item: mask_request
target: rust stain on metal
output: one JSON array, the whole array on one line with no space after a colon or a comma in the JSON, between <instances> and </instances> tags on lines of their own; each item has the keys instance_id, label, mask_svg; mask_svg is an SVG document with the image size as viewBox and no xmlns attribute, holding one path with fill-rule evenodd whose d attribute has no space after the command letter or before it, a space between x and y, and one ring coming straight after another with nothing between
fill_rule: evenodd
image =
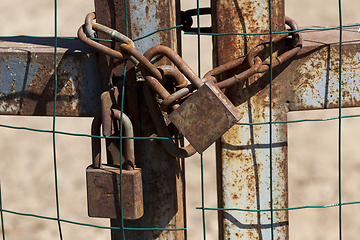
<instances>
[{"instance_id":1,"label":"rust stain on metal","mask_svg":"<svg viewBox=\"0 0 360 240\"><path fill-rule=\"evenodd\" d=\"M132 221L125 221L125 226L130 227L144 227L179 228L184 227L184 189L183 185L184 181L183 162L164 151L161 140L142 140L139 145L141 154L142 177L144 184L144 216L138 220ZM176 18L177 5L176 1L160 1L132 0L127 2L129 17L129 37L132 39L143 36L159 29L177 25ZM95 4L96 16L102 19L100 23L124 33L125 33L125 28L124 2L120 2L115 0L108 1L102 0L96 0ZM135 45L142 54L150 47L161 44L177 50L180 45L176 39L179 29L157 33L145 39L136 41ZM157 136L155 128L148 111L146 105L142 92L142 82L137 82L139 108L140 136ZM151 231L125 231L126 238L133 239L184 239L185 231L169 231L153 230ZM111 85L111 76L121 77L123 73L121 67L116 67L115 61L110 60L104 63L105 68L104 73L105 88ZM112 239L120 239L121 231L112 231ZM121 226L119 220L113 219L110 226ZM163 65L170 63L163 57L159 63Z\"/></svg>"},{"instance_id":2,"label":"rust stain on metal","mask_svg":"<svg viewBox=\"0 0 360 240\"><path fill-rule=\"evenodd\" d=\"M132 39L133 38L132 29L132 24L126 25L125 6L124 2L120 2L116 0L95 0L94 3L96 15L96 21L101 24L116 30L126 35L126 28L128 27L129 38ZM104 54L99 54L99 62L101 75L102 85L103 91L107 90L114 85L111 78L122 76L124 72L124 66L122 63L123 61L118 59L107 56ZM120 44L112 42L101 42L107 47L119 51L120 49ZM131 19L131 8L132 6L130 1L127 1L127 8L128 18ZM99 33L97 37L104 39L111 39L108 35L103 33Z\"/></svg>"},{"instance_id":3,"label":"rust stain on metal","mask_svg":"<svg viewBox=\"0 0 360 240\"><path fill-rule=\"evenodd\" d=\"M339 106L339 46L336 42L339 38L337 30L327 32L312 32L304 34L304 46L299 55L294 59L285 61L273 70L272 93L272 121L286 121L286 113L291 110L330 108ZM219 207L235 207L247 209L259 209L270 208L269 189L270 184L269 173L270 145L269 138L270 128L266 125L242 126L237 125L224 134L218 146L218 159L221 172L219 179L220 190L223 195L219 202ZM268 122L270 105L269 90L270 85L268 73L255 76L225 91L235 104L244 117L241 121L247 123ZM342 76L342 107L354 107L360 105L359 87L360 73L358 66L360 58L359 50L360 42L356 29L344 32ZM273 175L272 184L274 208L286 208L288 204L287 167L287 136L286 124L277 124L272 126L272 153ZM243 234L249 239L258 239L260 235L264 239L269 239L269 229L261 228L262 224L269 223L271 217L268 212L254 213L220 212L220 219L224 219L220 224L220 239L226 239L231 236ZM288 239L288 211L275 211L273 216L275 225L275 239ZM246 229L236 226L235 221L249 224ZM219 50L217 54L225 54ZM286 50L279 48L280 52Z\"/></svg>"},{"instance_id":4,"label":"rust stain on metal","mask_svg":"<svg viewBox=\"0 0 360 240\"><path fill-rule=\"evenodd\" d=\"M54 55L53 45L46 39L36 41L28 38L21 38L14 40L10 40L3 39L0 43L2 47L0 54L0 61L5 63L0 71L0 82L2 102L0 106L0 114L35 115L53 115L53 110L55 90ZM99 85L99 73L97 68L96 55L91 49L85 47L77 41L69 41L65 42L60 40L58 44L57 73L57 109L56 114L59 116L94 116L99 109L99 102L97 98L100 94Z\"/></svg>"},{"instance_id":5,"label":"rust stain on metal","mask_svg":"<svg viewBox=\"0 0 360 240\"><path fill-rule=\"evenodd\" d=\"M141 169L135 167L134 150L134 140L130 138L124 139L124 144L125 160L124 169L120 169L120 167L115 165L106 165L101 163L101 150L100 139L96 138L92 138L92 151L93 163L86 170L87 186L88 208L88 213L90 217L110 218L120 218L122 212L124 219L138 219L144 214L143 205L143 194ZM124 135L127 137L133 137L133 128L130 120L124 113L123 116ZM92 126L92 135L100 135L101 116L97 116L94 120ZM121 115L120 111L114 110L114 118L119 121ZM122 171L122 179L120 179L120 171ZM122 195L119 191L122 186ZM121 207L121 196L123 205Z\"/></svg>"},{"instance_id":6,"label":"rust stain on metal","mask_svg":"<svg viewBox=\"0 0 360 240\"><path fill-rule=\"evenodd\" d=\"M190 97L173 112L169 116L170 119L196 150L200 153L210 146L214 142L226 131L237 122L240 120L241 116L237 110L225 96L215 85L212 81L208 81L194 94Z\"/></svg>"},{"instance_id":7,"label":"rust stain on metal","mask_svg":"<svg viewBox=\"0 0 360 240\"><path fill-rule=\"evenodd\" d=\"M305 110L316 109L335 108L339 106L339 56L338 31L314 32L304 33L304 46L296 60L291 63L281 74L281 75L289 80L291 89L287 98L288 106L290 110ZM360 72L357 66L360 59L360 36L353 34L357 31L354 27L344 32L344 39L342 57L342 81L341 85L342 89L342 107L354 107L360 105L360 96L358 83L360 79Z\"/></svg>"},{"instance_id":8,"label":"rust stain on metal","mask_svg":"<svg viewBox=\"0 0 360 240\"><path fill-rule=\"evenodd\" d=\"M217 33L229 33L233 32L240 33L254 33L267 32L269 31L268 2L259 0L257 1L231 1L221 0L212 2L213 27L213 31ZM236 36L215 36L214 39L215 43L219 48L215 54L218 54L216 66L220 65L247 54L249 50L261 42L269 41L269 36ZM284 3L282 0L272 1L273 25L273 31L280 31L284 30ZM222 44L217 44L216 41L221 41ZM220 13L226 13L227 14L220 15ZM230 49L229 46L233 46Z\"/></svg>"},{"instance_id":9,"label":"rust stain on metal","mask_svg":"<svg viewBox=\"0 0 360 240\"><path fill-rule=\"evenodd\" d=\"M272 149L270 150L270 130L269 125L236 125L223 135L218 147L218 159L221 168L219 176L222 196L218 207L230 208L255 209L270 209L270 195L269 191L270 185L269 173L270 165L270 152L272 150L273 178L273 208L287 207L287 190L282 183L286 174L286 154L287 150L286 135L286 130L283 125L272 125ZM241 32L246 33L269 32L269 14L268 1L223 1L212 1L214 14L213 26L215 26L215 32ZM269 74L257 74L240 82L224 92L244 116L240 122L249 123L268 122L270 113L269 80ZM250 239L270 239L270 229L262 227L269 224L271 217L269 212L232 212L220 212L220 218L224 221L219 223L220 229L220 239L227 239L240 236ZM217 36L215 40L215 64L219 65L248 53L250 49L267 40L269 36ZM272 2L274 8L273 31L284 30L283 1ZM272 121L281 121L286 119L284 99L272 102L273 112ZM287 217L285 213L274 214L274 223L281 225L275 230L280 237L287 234ZM279 95L283 89L289 89L288 85L281 85L282 81L278 80L275 75L273 82L273 90ZM225 79L237 72L231 71L225 75L220 77ZM245 227L239 226L236 222L242 223ZM240 198L234 198L234 194Z\"/></svg>"}]
</instances>

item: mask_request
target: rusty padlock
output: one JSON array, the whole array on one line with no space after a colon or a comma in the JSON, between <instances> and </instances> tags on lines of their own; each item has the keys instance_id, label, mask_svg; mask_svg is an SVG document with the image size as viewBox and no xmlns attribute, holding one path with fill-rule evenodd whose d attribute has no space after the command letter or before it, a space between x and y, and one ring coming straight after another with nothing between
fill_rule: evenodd
<instances>
[{"instance_id":1,"label":"rusty padlock","mask_svg":"<svg viewBox=\"0 0 360 240\"><path fill-rule=\"evenodd\" d=\"M215 84L213 81L208 81L198 86L198 90L193 94L183 103L169 115L169 118L172 122L199 153L203 152L206 149L242 118L241 114L220 89Z\"/></svg>"},{"instance_id":2,"label":"rusty padlock","mask_svg":"<svg viewBox=\"0 0 360 240\"><path fill-rule=\"evenodd\" d=\"M216 85L213 81L207 81L203 82L182 59L179 55L170 48L163 46L156 46L149 49L144 55L148 60L160 56L165 56L172 61L175 65L192 83L198 89L169 115L169 119L179 130L195 149L200 153L206 149L222 135L241 119L241 115L239 111ZM141 69L147 83L165 99L170 95L146 70L142 65L144 61L139 56L138 59L140 63L139 68ZM134 53L129 51L130 54Z\"/></svg>"},{"instance_id":3,"label":"rusty padlock","mask_svg":"<svg viewBox=\"0 0 360 240\"><path fill-rule=\"evenodd\" d=\"M88 214L90 217L109 218L121 218L121 208L123 211L122 215L124 219L139 219L143 214L143 195L141 169L135 167L134 156L134 140L130 138L124 139L125 158L124 169L120 169L120 166L103 164L101 162L101 142L100 138L92 137L92 155L93 161L92 165L88 166L86 170L88 209ZM130 119L123 113L123 132L126 137L133 137L133 131ZM94 117L90 134L100 136L101 116ZM121 111L114 110L114 118L120 120ZM121 205L121 185L122 187L122 208ZM122 179L120 179L120 170L122 171Z\"/></svg>"}]
</instances>

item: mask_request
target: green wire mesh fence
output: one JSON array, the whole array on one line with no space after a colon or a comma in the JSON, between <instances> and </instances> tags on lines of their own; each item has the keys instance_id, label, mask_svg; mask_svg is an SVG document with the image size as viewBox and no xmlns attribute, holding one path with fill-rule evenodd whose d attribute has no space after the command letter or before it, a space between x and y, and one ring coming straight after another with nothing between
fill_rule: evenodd
<instances>
[{"instance_id":1,"label":"green wire mesh fence","mask_svg":"<svg viewBox=\"0 0 360 240\"><path fill-rule=\"evenodd\" d=\"M206 216L209 212L214 211L251 211L257 212L266 211L287 211L291 212L303 209L324 208L337 208L339 212L337 221L339 232L335 239L343 239L344 234L342 217L343 206L354 205L358 205L360 201L343 201L342 194L342 181L345 176L342 169L343 159L342 154L344 145L342 140L343 132L344 119L360 117L359 114L344 115L344 109L341 108L341 89L342 63L340 54L339 67L339 108L335 117L319 118L310 118L277 122L270 120L269 122L257 123L241 123L247 125L269 124L270 128L270 137L271 135L271 126L275 124L297 124L303 122L324 122L338 120L337 129L337 159L338 167L337 172L338 198L336 202L322 205L306 205L281 209L263 209L257 210L241 209L226 209L211 207L207 207L206 201L205 174L204 170L206 163L202 154L196 159L200 159L201 203L196 209L188 209L188 211L201 211L202 235L203 239L217 238L217 236L209 236L208 231L208 222ZM19 127L8 124L1 124L0 127L6 129L14 129L24 131L37 132L51 135L53 159L53 175L55 187L54 186L55 204L56 208L55 215L37 214L15 211L7 208L3 200L4 194L2 186L8 184L0 180L0 206L2 233L2 238L7 239L7 229L6 215L16 215L53 221L57 223L58 234L60 239L66 239L67 237L63 232L64 225L69 225L106 229L113 229L112 227L62 218L61 209L61 192L59 192L59 184L60 182L58 174L58 140L59 135L68 136L74 136L82 138L90 139L91 135L75 133L57 130L58 121L62 121L55 117L54 111L50 129L46 130L42 128L23 127ZM342 19L342 2L339 0L337 5L339 19L337 27L323 28L319 27L313 28L305 28L300 31L325 31L337 28L340 32L340 37L339 42L342 42L342 32L351 27L359 27L360 24L344 25ZM198 70L198 75L201 76L203 71L201 67L204 61L201 57L204 50L202 39L206 35L220 35L218 34L209 34L197 32L198 33L184 33L184 35L197 35L197 53L198 57L197 62ZM54 36L48 37L54 40L54 57L57 58L57 40L64 37L58 37L58 5L61 1L54 0ZM127 228L125 225L122 229L128 229L140 231L145 231L150 229L142 228ZM193 2L196 8L200 8L200 1ZM222 35L240 34L238 33L227 33ZM177 231L182 231L186 229L171 229ZM340 53L342 52L342 46L340 43ZM55 82L57 81L57 77L55 73ZM84 174L85 170L84 172L72 174ZM200 22L200 16L196 17ZM179 26L173 26L172 28L181 27ZM63 38L67 40L73 38ZM123 87L122 91L127 91ZM161 29L164 31L170 29ZM273 33L267 33L272 36ZM55 63L55 72L57 71ZM149 37L145 35L143 38ZM56 105L56 97L54 102ZM27 234L31 235L31 231ZM271 0L269 4L271 7ZM270 72L270 79L272 77ZM19 197L21 199L21 192ZM30 144L36 144L31 142Z\"/></svg>"}]
</instances>

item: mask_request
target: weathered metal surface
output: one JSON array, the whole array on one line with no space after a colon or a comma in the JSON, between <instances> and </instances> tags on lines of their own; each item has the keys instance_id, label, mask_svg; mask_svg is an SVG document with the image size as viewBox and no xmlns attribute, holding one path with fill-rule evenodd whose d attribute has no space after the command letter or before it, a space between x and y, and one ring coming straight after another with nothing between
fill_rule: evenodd
<instances>
[{"instance_id":1,"label":"weathered metal surface","mask_svg":"<svg viewBox=\"0 0 360 240\"><path fill-rule=\"evenodd\" d=\"M5 39L0 40L0 60L2 64L0 66L0 96L1 100L0 109L0 114L15 115L28 115L49 116L53 115L54 97L55 84L54 77L54 40L50 39L37 39L22 37L21 38ZM57 103L56 116L93 116L100 111L100 104L99 97L101 93L101 84L97 61L97 54L92 50L76 40L58 40L57 81Z\"/></svg>"},{"instance_id":2,"label":"weathered metal surface","mask_svg":"<svg viewBox=\"0 0 360 240\"><path fill-rule=\"evenodd\" d=\"M125 221L125 227L166 228L181 228L185 227L184 210L184 182L183 161L172 156L164 150L161 140L139 140L139 146L141 157L141 165L143 182L144 206L144 216L137 220ZM174 26L178 24L176 11L179 11L179 0L163 1L141 1L135 0L127 2L128 9L129 37L133 39L163 28ZM157 136L155 129L147 109L142 92L142 81L137 81L135 91L128 92L128 84L135 84L134 72L131 68L127 73L125 97L128 101L127 106L129 112L128 114L134 124L135 120L131 118L130 113L138 113L140 132L139 136ZM96 17L98 22L106 26L113 28L122 33L126 33L125 22L124 1L115 1L95 0ZM157 33L149 38L135 42L136 47L142 54L150 47L161 44L176 50L180 47L178 36L180 28ZM126 239L185 239L185 231L148 230L150 231L125 231ZM105 68L103 77L106 88L113 83L115 78L122 79L123 71L121 66L112 59L108 59L103 66ZM122 231L112 231L112 239L122 239ZM136 93L139 104L135 107L130 106L134 101L130 100ZM121 226L121 220L113 219L110 226ZM164 58L154 65L163 65L169 62ZM132 79L128 78L129 73L133 74Z\"/></svg>"},{"instance_id":3,"label":"weathered metal surface","mask_svg":"<svg viewBox=\"0 0 360 240\"><path fill-rule=\"evenodd\" d=\"M169 1L162 1L158 0L154 1L146 0L127 0L128 32L128 38L135 39L144 36L161 29L174 26L180 21L179 16L176 12L180 1L175 0ZM95 4L96 19L100 23L106 26L119 31L126 35L125 3L114 0L94 0ZM179 34L180 29L173 29L157 33L135 42L136 48L142 53L154 46L161 44L176 50L180 45L175 36ZM105 91L112 83L111 77L115 76L123 76L123 66L120 61L113 58L108 57L104 55L100 55L100 65L103 70L101 74L104 82ZM116 50L120 50L119 44L105 42L104 44L108 47ZM100 33L99 38L110 39L106 34ZM167 63L166 60L160 60L159 65Z\"/></svg>"},{"instance_id":4,"label":"weathered metal surface","mask_svg":"<svg viewBox=\"0 0 360 240\"><path fill-rule=\"evenodd\" d=\"M227 33L231 32L244 33L254 33L269 32L269 10L268 1L258 0L247 1L243 0L230 1L224 0L212 0L212 15L214 16L212 24L215 33ZM269 41L270 37L266 35L258 36L247 36L234 35L230 36L214 36L214 43L218 49L214 52L215 62L216 66L221 65L234 59L238 58L247 54L250 49L263 42ZM273 30L277 29L281 31L284 27L285 18L284 13L284 1L280 0L272 1L272 17L277 20L273 22Z\"/></svg>"},{"instance_id":5,"label":"weathered metal surface","mask_svg":"<svg viewBox=\"0 0 360 240\"><path fill-rule=\"evenodd\" d=\"M88 207L88 213L89 217L104 218L121 218L120 188L122 184L123 202L123 215L124 219L139 219L143 214L143 207L142 184L141 169L137 168L133 170L122 170L122 182L120 178L120 168L116 166L104 164L101 169L96 169L89 165L86 170Z\"/></svg>"},{"instance_id":6,"label":"weathered metal surface","mask_svg":"<svg viewBox=\"0 0 360 240\"><path fill-rule=\"evenodd\" d=\"M248 126L236 125L223 135L217 146L218 182L218 205L222 208L236 208L257 210L271 208L271 196L273 208L283 208L288 206L287 189L287 155L286 124L273 125L271 132L269 124ZM286 120L286 110L285 105L275 99L270 103L269 88L269 74L257 75L239 82L225 92L244 117L239 122L250 123L270 122L270 104L272 105L272 121ZM234 32L246 33L269 32L269 11L268 0L239 0L235 1L213 0L212 2L214 31L219 33ZM271 212L219 211L219 239L271 239L272 232ZM214 41L214 61L217 66L238 58L246 54L254 47L261 43L269 40L269 36L215 36ZM278 211L273 213L274 239L288 239L288 215L286 211ZM284 29L284 1L272 1L273 31L280 31ZM272 86L275 93L287 87L279 84L275 78ZM239 72L231 71L221 76L223 80ZM270 179L270 156L272 156L272 179ZM272 134L272 144L270 147L270 134ZM270 187L272 182L272 193Z\"/></svg>"},{"instance_id":7,"label":"weathered metal surface","mask_svg":"<svg viewBox=\"0 0 360 240\"><path fill-rule=\"evenodd\" d=\"M339 101L339 29L330 31L317 31L303 32L304 41L303 47L295 58L285 61L273 69L272 92L272 102L270 102L270 90L269 73L240 82L237 86L226 90L227 94L245 117L239 122L250 123L270 122L270 104L272 108L271 121L286 121L288 112L294 110L330 108L338 107ZM221 138L217 145L218 172L219 182L219 207L250 209L257 210L271 208L270 199L272 195L272 207L275 209L288 207L287 170L287 134L286 124L273 124L270 132L269 124L244 126L236 125ZM271 222L270 212L221 211L219 215L220 233L220 239L272 239ZM359 82L360 78L359 65L359 36L356 28L346 29L343 33L343 44L342 107L349 107L359 106ZM274 211L273 216L273 227L274 239L288 239L288 213L284 211ZM227 59L237 57L236 53L227 54L220 46L228 41L217 38L216 47L219 47L215 60L219 65ZM237 32L236 27L227 27L222 18L225 11L218 11L215 20L218 27L217 32ZM232 45L226 45L228 49L244 48L243 52L247 53L254 46L248 42L239 40L239 42L233 41ZM247 4L254 5L257 1L238 1L238 9L247 8ZM256 27L260 25L252 15L245 15L248 22ZM270 157L272 157L272 192L270 192ZM231 13L233 7L230 3L223 8L229 8L225 14ZM235 19L233 24L240 26L243 21ZM275 47L279 54L287 50ZM267 15L260 19L268 19ZM275 27L274 31L282 30ZM279 21L275 16L274 21ZM270 145L270 135L272 140Z\"/></svg>"},{"instance_id":8,"label":"weathered metal surface","mask_svg":"<svg viewBox=\"0 0 360 240\"><path fill-rule=\"evenodd\" d=\"M169 118L195 149L201 154L206 149L235 124L241 119L241 115L220 89L212 81L208 81L200 87L200 88L175 110L169 115Z\"/></svg>"},{"instance_id":9,"label":"weathered metal surface","mask_svg":"<svg viewBox=\"0 0 360 240\"><path fill-rule=\"evenodd\" d=\"M141 169L135 168L134 159L134 140L128 138L124 140L125 164L126 170L122 168L122 178L120 178L120 169L118 166L112 165L101 164L101 147L99 138L92 138L92 147L93 163L86 170L87 187L88 209L88 213L90 217L109 218L121 218L121 208L124 211L122 212L124 219L138 219L144 214L143 205L143 197L142 184ZM133 137L133 128L130 120L124 113L123 116L124 135L127 137ZM99 116L94 119L92 126L92 135L100 135L101 116ZM117 110L113 116L118 120L120 120L120 114ZM121 196L120 189L122 185L122 208L121 207Z\"/></svg>"},{"instance_id":10,"label":"weathered metal surface","mask_svg":"<svg viewBox=\"0 0 360 240\"><path fill-rule=\"evenodd\" d=\"M141 219L133 221L126 221L124 226L131 227L143 227L150 228L154 227L167 228L181 228L185 227L184 187L184 177L183 160L172 156L165 150L160 140L141 140L139 144L142 158L142 169L144 188L144 215ZM133 39L139 37L156 30L176 25L176 19L179 1L175 0L167 1L141 1L135 0L131 2L131 19ZM180 45L176 36L179 32L175 29L157 33L149 38L135 42L136 47L142 54L151 47L161 44L177 51ZM152 231L126 231L126 237L132 239L185 239L185 231L150 230ZM158 136L148 112L142 92L141 82L138 96L139 98L139 107L141 136ZM165 58L161 58L154 66L168 65L169 61ZM119 239L120 231L117 236L113 239Z\"/></svg>"},{"instance_id":11,"label":"weathered metal surface","mask_svg":"<svg viewBox=\"0 0 360 240\"><path fill-rule=\"evenodd\" d=\"M287 98L289 110L305 110L316 109L335 108L339 106L339 60L340 48L338 43L339 39L339 29L328 31L313 31L304 33L305 42L304 47L296 59L286 68L280 77L287 79L291 84L291 90ZM348 28L343 32L342 61L342 107L354 107L360 105L360 70L359 66L360 62L360 34L357 32L358 28Z\"/></svg>"},{"instance_id":12,"label":"weathered metal surface","mask_svg":"<svg viewBox=\"0 0 360 240\"><path fill-rule=\"evenodd\" d=\"M96 15L96 21L101 24L110 28L115 29L126 35L126 31L125 6L125 1L120 2L116 0L94 0L94 4ZM113 76L122 76L124 72L123 61L103 54L99 54L99 61L102 84L103 90L107 90L114 85L113 80ZM113 42L100 42L108 48L118 51L120 50L120 44ZM98 37L102 39L112 39L107 34L99 32ZM127 0L127 12L130 19L131 17L131 5L129 0ZM132 25L129 23L128 28L129 38L132 39Z\"/></svg>"},{"instance_id":13,"label":"weathered metal surface","mask_svg":"<svg viewBox=\"0 0 360 240\"><path fill-rule=\"evenodd\" d=\"M131 12L131 18L133 30L133 39L139 38L149 34L160 29L175 26L178 22L179 14L176 13L179 2L175 0L167 1L155 0L131 0L132 9ZM151 35L151 36L135 42L136 47L141 53L145 53L148 49L159 44L167 46L173 49L178 49L177 35L179 30L173 29Z\"/></svg>"},{"instance_id":14,"label":"weathered metal surface","mask_svg":"<svg viewBox=\"0 0 360 240\"><path fill-rule=\"evenodd\" d=\"M130 221L125 221L125 227L152 228L184 228L184 190L183 185L184 177L183 160L173 157L165 150L162 141L165 140L153 139L151 140L141 140L140 145L142 157L142 172L144 200L144 216L138 220ZM125 231L127 239L185 239L185 231L181 230L176 231L156 230L151 230L147 231ZM143 137L154 137L158 136L155 128L146 106L144 96L139 94L141 118L141 132ZM121 231L113 231L113 239L121 239ZM120 220L112 220L112 226L120 226ZM139 87L142 91L142 85L149 87L142 81Z\"/></svg>"}]
</instances>

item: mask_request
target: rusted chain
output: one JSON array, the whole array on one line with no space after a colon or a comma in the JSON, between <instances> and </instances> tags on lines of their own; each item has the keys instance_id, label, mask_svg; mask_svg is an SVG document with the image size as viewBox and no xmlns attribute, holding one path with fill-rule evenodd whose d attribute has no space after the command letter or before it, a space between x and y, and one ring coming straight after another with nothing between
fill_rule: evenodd
<instances>
[{"instance_id":1,"label":"rusted chain","mask_svg":"<svg viewBox=\"0 0 360 240\"><path fill-rule=\"evenodd\" d=\"M162 66L158 66L158 69L163 72L162 73L165 77L170 78L172 79L175 84L175 88L178 89L180 89L186 87L188 84L188 82L182 73L175 67L171 65L164 65Z\"/></svg>"},{"instance_id":2,"label":"rusted chain","mask_svg":"<svg viewBox=\"0 0 360 240\"><path fill-rule=\"evenodd\" d=\"M92 23L95 18L95 13L93 12L88 14L87 15L85 19L85 24L83 26L84 31L87 37L95 37L95 34L92 28Z\"/></svg>"},{"instance_id":3,"label":"rusted chain","mask_svg":"<svg viewBox=\"0 0 360 240\"><path fill-rule=\"evenodd\" d=\"M95 13L91 13L86 16L85 24L79 29L78 34L80 40L91 47L112 57L124 60L129 59L139 68L147 84L144 85L144 93L149 111L152 119L160 136L171 137L167 128L155 97L154 92L160 95L163 100L160 105L161 111L169 111L169 106L173 110L179 107L178 101L182 101L192 94L195 89L199 89L206 81L213 81L220 89L230 87L235 84L256 74L270 70L270 60L262 61L258 54L270 46L270 43L264 43L257 46L250 51L247 55L239 58L213 69L207 73L201 80L188 65L173 49L161 45L152 47L142 54L136 49L133 41L122 34L112 29L94 22L95 17ZM299 32L291 33L274 34L272 41L272 45L286 38L286 43L292 47L292 48L274 59L271 66L275 67L294 56L298 53L302 46L302 37ZM108 48L89 38L94 36L93 30L102 32L119 41L120 41L120 51L116 51L112 49ZM184 148L178 148L170 138L168 141L163 141L169 153L174 156L179 157L186 157L190 156L196 152L190 144ZM249 67L245 71L217 83L216 76L232 69L238 68L246 62ZM192 23L192 16L197 15L197 10L195 9L183 13L182 17L184 22L184 30L190 31ZM165 57L170 60L176 67L167 65L165 66L156 67L152 64L151 60L156 57ZM177 91L171 94L165 89L164 85L169 77L175 84ZM297 23L286 16L285 21L291 30L298 30ZM210 8L200 10L200 15L211 13ZM290 34L292 38L287 38ZM192 84L187 84L189 80Z\"/></svg>"},{"instance_id":4,"label":"rusted chain","mask_svg":"<svg viewBox=\"0 0 360 240\"><path fill-rule=\"evenodd\" d=\"M271 45L268 43L264 43L257 46L250 51L247 56L243 56L230 62L226 63L215 68L210 71L204 75L203 81L210 80L217 82L216 78L215 76L240 66L241 66L246 59L250 68L241 73L230 78L217 83L217 86L221 89L225 88L230 87L234 84L252 76L252 75L265 72L270 69L270 61L266 60L262 62L260 58L257 55ZM300 33L296 32L289 35L293 36L290 38L288 43L292 48L274 59L272 63L273 68L294 56L298 53L302 46L302 37ZM285 17L285 22L290 28L290 30L298 30L298 26L294 20L288 17ZM289 36L288 32L283 34L276 34L273 38L273 44L278 42Z\"/></svg>"},{"instance_id":5,"label":"rusted chain","mask_svg":"<svg viewBox=\"0 0 360 240\"><path fill-rule=\"evenodd\" d=\"M254 66L241 73L230 78L220 82L216 84L220 89L229 87L240 81L250 77L257 73L262 64L261 58L257 57L256 56L255 61L256 62ZM219 74L240 66L244 62L245 56L220 66L212 70L205 74L202 81L204 82L208 81L212 81L217 82L215 76ZM184 97L190 93L194 90L194 85L188 85L187 87L179 90L165 98L161 104L161 108L163 111L167 111L169 106L170 106L179 99Z\"/></svg>"},{"instance_id":6,"label":"rusted chain","mask_svg":"<svg viewBox=\"0 0 360 240\"><path fill-rule=\"evenodd\" d=\"M104 53L114 58L120 59L121 60L125 60L129 58L131 56L127 54L122 54L121 52L108 48L103 45L92 40L85 35L83 28L83 26L82 26L78 29L78 33L77 33L79 40L88 46L96 50L97 51Z\"/></svg>"},{"instance_id":7,"label":"rusted chain","mask_svg":"<svg viewBox=\"0 0 360 240\"><path fill-rule=\"evenodd\" d=\"M294 32L296 33L291 33L292 37L290 43L293 48L277 57L273 59L272 64L273 68L294 56L298 53L302 46L302 37L300 33L298 32ZM250 67L254 66L254 57L259 53L270 46L270 43L264 43L257 46L251 50L247 56L247 60ZM294 20L288 17L285 17L285 23L290 26L290 30L298 30L298 26ZM260 73L267 72L270 68L270 60L265 60L263 64L258 71ZM287 37L290 34L278 34L273 37L273 43L276 43Z\"/></svg>"},{"instance_id":8,"label":"rusted chain","mask_svg":"<svg viewBox=\"0 0 360 240\"><path fill-rule=\"evenodd\" d=\"M242 64L246 58L247 57L243 56L239 58L221 65L209 71L205 74L203 78L206 79L211 80L216 83L217 83L217 80L215 76L230 70L238 67Z\"/></svg>"},{"instance_id":9,"label":"rusted chain","mask_svg":"<svg viewBox=\"0 0 360 240\"><path fill-rule=\"evenodd\" d=\"M113 49L107 47L95 41L90 39L85 33L85 30L89 36L90 35L91 35L92 30L90 30L90 26L91 24L91 29L93 29L101 31L101 30L105 31L105 29L100 26L100 25L93 22L95 18L95 14L94 13L90 13L86 16L85 20L85 24L80 27L77 34L80 41L92 48L109 56L122 60L130 59L131 55L122 53ZM113 31L109 31L106 33L112 34L114 38L118 40L123 42L123 44L125 44L134 45L132 41L131 40L127 38L123 38L124 35L114 30ZM135 60L134 64L138 64ZM130 60L134 60L136 59L131 58Z\"/></svg>"},{"instance_id":10,"label":"rusted chain","mask_svg":"<svg viewBox=\"0 0 360 240\"><path fill-rule=\"evenodd\" d=\"M177 68L182 74L186 76L189 81L195 86L199 89L204 83L187 64L174 50L168 47L159 45L160 46L155 46L149 49L144 53L144 57L150 60L155 57L160 56L166 56ZM146 82L148 82L153 90L159 94L164 100L160 108L164 111L167 111L169 106L172 106L172 109L176 109L179 105L173 105L174 102L180 98L187 95L187 94L194 89L192 87L184 88L187 84L184 80L180 81L175 81L178 85L178 87L182 86L183 88L170 95L166 89L162 85L157 82L155 78L141 66L143 61L140 60L140 64L139 67L142 72Z\"/></svg>"},{"instance_id":11,"label":"rusted chain","mask_svg":"<svg viewBox=\"0 0 360 240\"><path fill-rule=\"evenodd\" d=\"M150 60L151 59L157 56L166 56L180 71L191 82L198 88L199 88L204 84L201 80L197 75L180 56L172 49L168 47L160 45L151 48L147 50L144 54L145 57Z\"/></svg>"},{"instance_id":12,"label":"rusted chain","mask_svg":"<svg viewBox=\"0 0 360 240\"><path fill-rule=\"evenodd\" d=\"M135 63L140 63L139 68L142 72L146 81L152 88L156 92L164 99L162 106L162 110L166 109L178 99L183 97L190 93L194 88L190 86L185 88L187 85L183 75L185 75L193 84L196 88L200 88L205 81L211 80L216 82L215 76L223 72L241 65L245 61L245 56L220 66L208 72L202 80L198 77L182 58L172 49L164 46L156 46L148 49L143 56L135 47L133 42L128 38L122 34L114 30L93 22L95 16L94 12L87 15L84 28L88 29L90 25L97 31L101 31L122 42L119 47L123 53L104 47L100 44L94 41L89 44L88 39L84 39L82 29L79 29L79 37L82 41L96 49L117 58L124 59L129 57L125 55L131 55L130 59ZM246 58L250 68L241 73L216 84L220 88L224 88L229 87L234 84L257 73L268 71L270 63L269 60L264 61L259 68L261 60L256 56L270 45L270 43L265 43L257 46L250 51ZM300 33L291 33L292 36L290 44L295 46L292 49L275 58L274 58L272 66L275 67L295 55L300 49L302 45L302 38ZM158 56L166 56L169 60L173 62L178 69L169 66L164 68L166 72L164 70L160 71L149 61L153 58ZM166 82L165 74L170 76L179 89L186 88L180 92L170 95L163 86ZM184 21L189 22L192 16L196 15L198 10L194 9L183 13ZM294 20L286 16L285 20L286 24L290 26L290 30L297 30L298 28ZM276 34L273 38L273 44L289 36L289 34L285 33L283 34ZM210 8L205 8L200 10L200 14L210 14Z\"/></svg>"},{"instance_id":13,"label":"rusted chain","mask_svg":"<svg viewBox=\"0 0 360 240\"><path fill-rule=\"evenodd\" d=\"M239 74L235 75L232 77L221 82L217 83L217 85L220 89L227 88L235 84L236 83L248 78L252 76L258 72L262 65L262 61L258 55L255 59L255 64L250 68Z\"/></svg>"},{"instance_id":14,"label":"rusted chain","mask_svg":"<svg viewBox=\"0 0 360 240\"><path fill-rule=\"evenodd\" d=\"M150 85L153 86L153 90L158 92L163 98L167 97L169 94L166 90L161 83L165 84L165 79L163 79L163 76L159 70L145 57L135 48L133 41L124 35L112 29L102 25L93 22L96 17L94 13L89 13L85 19L85 24L79 28L78 32L78 36L81 41L85 44L100 52L121 60L125 60L127 59L131 60L136 67L141 61L140 71L141 69L143 73L148 72L151 74L145 74L151 76L149 77L144 76ZM122 52L114 50L103 45L95 41L88 38L84 32L84 27L88 33L90 24L95 31L100 31L121 42L120 47Z\"/></svg>"}]
</instances>

